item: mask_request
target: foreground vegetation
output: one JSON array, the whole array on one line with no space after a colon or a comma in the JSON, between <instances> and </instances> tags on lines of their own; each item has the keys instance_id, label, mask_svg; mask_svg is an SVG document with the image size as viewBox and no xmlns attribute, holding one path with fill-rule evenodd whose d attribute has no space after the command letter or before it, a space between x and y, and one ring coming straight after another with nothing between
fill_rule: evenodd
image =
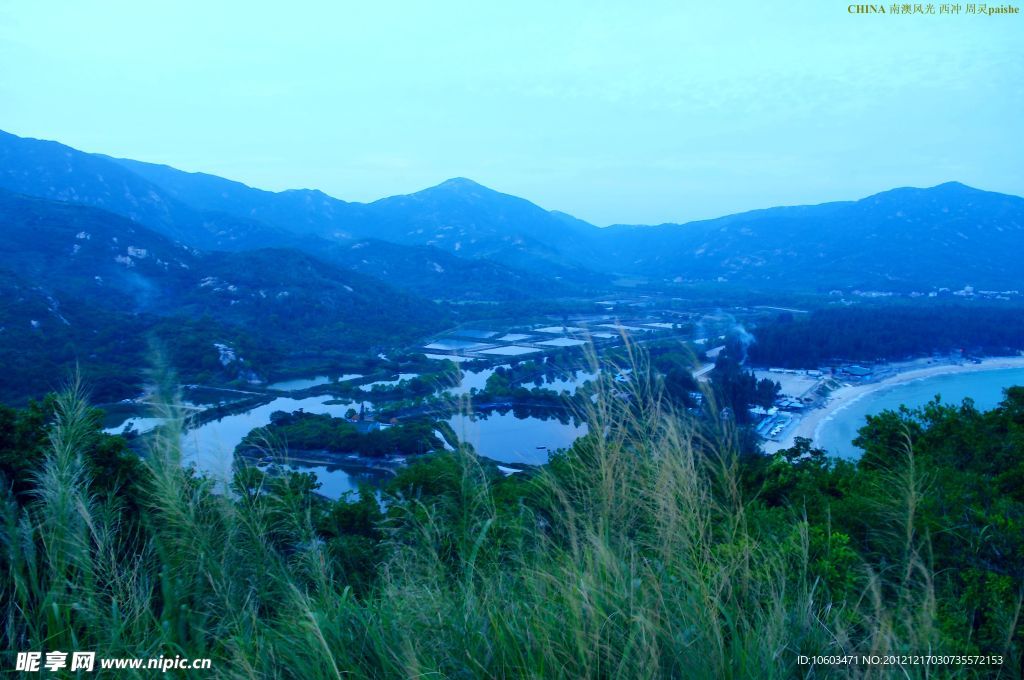
<instances>
[{"instance_id":1,"label":"foreground vegetation","mask_svg":"<svg viewBox=\"0 0 1024 680\"><path fill-rule=\"evenodd\" d=\"M77 388L23 411L0 410L0 462L5 479L0 536L0 635L12 669L14 650L95 650L100 657L211 656L217 676L307 678L372 677L690 678L839 676L914 677L1020 677L1022 588L1024 581L1024 389L1013 388L999 409L981 414L968 403L886 414L870 421L860 436L867 454L859 464L831 461L804 442L773 457L738 456L735 435L721 419L691 420L664 407L659 385L636 380L629 398L601 397L588 414L594 433L538 471L505 477L464 452L431 455L402 470L378 500L372 492L330 503L315 494L315 480L297 473L269 476L251 468L238 471L230 493L181 466L180 431L168 426L140 460L121 441L99 433L97 417ZM814 667L798 664L799 655L960 653L1004 655L1001 667Z\"/></svg>"}]
</instances>

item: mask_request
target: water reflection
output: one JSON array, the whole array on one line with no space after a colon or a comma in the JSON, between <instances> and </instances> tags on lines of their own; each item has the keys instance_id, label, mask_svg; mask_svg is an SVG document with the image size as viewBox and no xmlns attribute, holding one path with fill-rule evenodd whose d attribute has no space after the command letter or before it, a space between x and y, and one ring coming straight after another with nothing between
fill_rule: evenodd
<instances>
[{"instance_id":1,"label":"water reflection","mask_svg":"<svg viewBox=\"0 0 1024 680\"><path fill-rule=\"evenodd\" d=\"M470 394L473 389L480 391L484 389L488 378L495 373L498 368L508 368L507 363L502 365L476 370L468 370L462 371L462 377L458 385L447 389L446 392L454 396L462 396Z\"/></svg>"},{"instance_id":2,"label":"water reflection","mask_svg":"<svg viewBox=\"0 0 1024 680\"><path fill-rule=\"evenodd\" d=\"M300 378L276 382L267 386L267 389L282 391L297 391L327 384L352 380L363 377L362 374L344 374L334 378L325 375L308 378Z\"/></svg>"},{"instance_id":3,"label":"water reflection","mask_svg":"<svg viewBox=\"0 0 1024 680\"><path fill-rule=\"evenodd\" d=\"M551 452L561 448L568 448L578 438L588 432L587 425L563 414L560 419L555 417L544 418L534 415L523 417L510 409L477 415L458 415L451 417L448 421L461 441L470 443L478 454L502 463L520 463L532 465L540 465L546 463Z\"/></svg>"},{"instance_id":4,"label":"water reflection","mask_svg":"<svg viewBox=\"0 0 1024 680\"><path fill-rule=\"evenodd\" d=\"M566 391L571 394L575 394L578 388L587 382L596 380L599 373L581 370L566 374L550 373L535 381L534 385L558 392Z\"/></svg>"},{"instance_id":5,"label":"water reflection","mask_svg":"<svg viewBox=\"0 0 1024 680\"><path fill-rule=\"evenodd\" d=\"M585 382L596 380L598 373L586 370L560 371L548 369L545 373L523 383L523 388L540 387L558 392L566 391L573 395ZM511 368L510 364L502 364L497 366L476 370L469 370L463 371L460 384L445 391L454 396L464 396L470 394L472 389L484 390L488 378L498 370Z\"/></svg>"},{"instance_id":6,"label":"water reflection","mask_svg":"<svg viewBox=\"0 0 1024 680\"><path fill-rule=\"evenodd\" d=\"M309 413L326 414L343 418L349 409L359 410L363 405L370 407L369 402L334 401L329 395L302 399L283 397L245 412L225 416L190 430L183 435L183 458L186 463L194 463L198 470L225 479L231 474L234 450L246 435L254 429L268 424L272 413L278 411L291 412L303 410Z\"/></svg>"},{"instance_id":7,"label":"water reflection","mask_svg":"<svg viewBox=\"0 0 1024 680\"><path fill-rule=\"evenodd\" d=\"M274 467L301 473L314 473L320 486L316 492L330 499L337 499L349 492L357 493L361 486L368 486L377 490L395 475L393 471L356 464L315 465L292 462L272 465L262 464L256 466L261 470L273 472Z\"/></svg>"}]
</instances>

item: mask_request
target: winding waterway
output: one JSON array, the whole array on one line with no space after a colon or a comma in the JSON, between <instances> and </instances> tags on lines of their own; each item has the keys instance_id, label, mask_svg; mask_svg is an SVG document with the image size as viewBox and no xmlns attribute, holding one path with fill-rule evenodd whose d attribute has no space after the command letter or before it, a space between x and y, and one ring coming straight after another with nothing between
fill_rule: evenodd
<instances>
[{"instance_id":1,"label":"winding waterway","mask_svg":"<svg viewBox=\"0 0 1024 680\"><path fill-rule=\"evenodd\" d=\"M494 412L484 415L456 416L449 419L459 439L472 444L477 453L501 463L543 464L552 450L569 447L576 438L586 433L586 426L567 419L547 418L532 414L522 418L509 411L504 413ZM266 404L204 423L186 432L183 437L184 463L194 465L199 471L220 479L228 479L232 472L235 448L249 432L270 422L270 415L275 411L315 413L343 417L349 409L373 408L369 402L344 400L336 403L333 397L321 395L307 398L280 397ZM369 469L357 462L350 464L343 461L338 465L316 466L299 463L289 465L292 469L315 473L321 485L320 493L335 498L366 483L377 487L389 476L386 471ZM572 392L585 382L596 377L594 373L578 371L540 378L537 382L550 389ZM495 367L465 372L459 386L447 389L450 394L460 396L468 394L473 388L482 389ZM107 431L116 433L129 424L142 432L162 422L155 418L135 417ZM276 384L276 388L304 389L331 379L322 376ZM415 374L400 374L397 380L379 382L384 385L415 377Z\"/></svg>"}]
</instances>

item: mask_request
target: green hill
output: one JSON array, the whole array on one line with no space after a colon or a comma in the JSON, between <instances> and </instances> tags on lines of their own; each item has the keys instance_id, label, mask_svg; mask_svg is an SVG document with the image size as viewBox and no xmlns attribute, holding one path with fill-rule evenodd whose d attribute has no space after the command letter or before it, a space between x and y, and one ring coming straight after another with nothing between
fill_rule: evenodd
<instances>
[{"instance_id":1,"label":"green hill","mask_svg":"<svg viewBox=\"0 0 1024 680\"><path fill-rule=\"evenodd\" d=\"M39 367L36 380L4 381L0 398L14 399L37 393L41 386L69 373L76 359L104 375L124 374L96 386L104 397L124 397L138 385L151 333L167 341L184 375L219 380L250 380L286 360L313 355L324 357L363 352L406 342L443 328L447 317L442 307L392 288L379 280L337 267L301 252L283 249L208 253L180 245L132 221L98 209L0 192L0 222L5 237L0 241L0 269L5 296L0 352L21 365Z\"/></svg>"}]
</instances>

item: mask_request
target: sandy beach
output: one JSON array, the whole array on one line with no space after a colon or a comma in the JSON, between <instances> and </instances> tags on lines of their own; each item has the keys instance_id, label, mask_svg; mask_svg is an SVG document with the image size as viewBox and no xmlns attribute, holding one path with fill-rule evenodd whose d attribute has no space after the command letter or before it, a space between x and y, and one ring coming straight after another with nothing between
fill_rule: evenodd
<instances>
[{"instance_id":1,"label":"sandy beach","mask_svg":"<svg viewBox=\"0 0 1024 680\"><path fill-rule=\"evenodd\" d=\"M855 384L846 384L831 393L825 404L802 415L797 425L779 442L764 441L764 450L768 453L793 446L797 437L815 439L822 422L835 413L869 394L881 389L915 380L942 375L1005 369L1024 368L1024 356L986 358L977 363L943 363L926 360L889 364L878 367L877 371L889 374L877 380Z\"/></svg>"}]
</instances>

